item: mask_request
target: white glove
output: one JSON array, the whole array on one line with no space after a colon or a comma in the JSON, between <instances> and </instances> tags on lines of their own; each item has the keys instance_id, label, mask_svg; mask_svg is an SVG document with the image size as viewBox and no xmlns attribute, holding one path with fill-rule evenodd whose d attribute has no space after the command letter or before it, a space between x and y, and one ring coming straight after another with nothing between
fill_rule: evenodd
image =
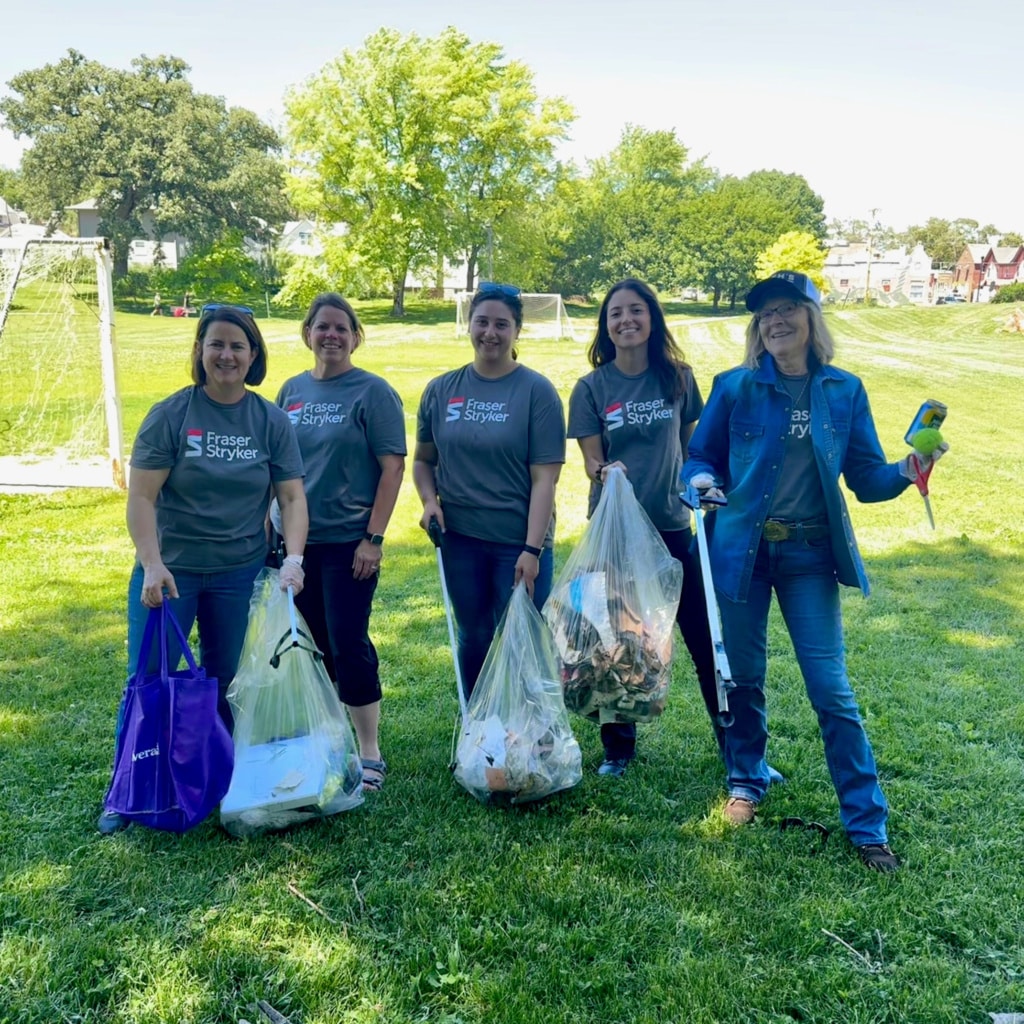
<instances>
[{"instance_id":1,"label":"white glove","mask_svg":"<svg viewBox=\"0 0 1024 1024\"><path fill-rule=\"evenodd\" d=\"M300 593L303 587L304 579L304 571L301 564L301 556L288 555L284 560L279 574L280 589L285 590L292 586L295 595Z\"/></svg>"},{"instance_id":2,"label":"white glove","mask_svg":"<svg viewBox=\"0 0 1024 1024\"><path fill-rule=\"evenodd\" d=\"M898 463L900 475L913 482L917 479L919 475L927 474L934 465L949 449L949 444L944 441L928 456L915 452L905 457Z\"/></svg>"},{"instance_id":3,"label":"white glove","mask_svg":"<svg viewBox=\"0 0 1024 1024\"><path fill-rule=\"evenodd\" d=\"M715 482L713 476L708 473L699 473L691 479L690 484L698 490L706 490L715 487Z\"/></svg>"}]
</instances>

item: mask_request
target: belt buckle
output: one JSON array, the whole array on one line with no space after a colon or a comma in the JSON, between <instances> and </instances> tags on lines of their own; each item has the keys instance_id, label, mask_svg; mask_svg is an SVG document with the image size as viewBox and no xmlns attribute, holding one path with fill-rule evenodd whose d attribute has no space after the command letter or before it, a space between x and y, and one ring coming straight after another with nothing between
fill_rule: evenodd
<instances>
[{"instance_id":1,"label":"belt buckle","mask_svg":"<svg viewBox=\"0 0 1024 1024\"><path fill-rule=\"evenodd\" d=\"M770 542L778 542L787 540L790 536L790 528L784 524L779 522L769 520L765 524L762 533L764 539Z\"/></svg>"}]
</instances>

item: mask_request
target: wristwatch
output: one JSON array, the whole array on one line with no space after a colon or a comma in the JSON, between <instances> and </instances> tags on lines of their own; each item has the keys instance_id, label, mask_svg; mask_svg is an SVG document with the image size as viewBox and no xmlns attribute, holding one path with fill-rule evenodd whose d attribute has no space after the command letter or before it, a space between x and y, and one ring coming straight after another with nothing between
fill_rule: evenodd
<instances>
[{"instance_id":1,"label":"wristwatch","mask_svg":"<svg viewBox=\"0 0 1024 1024\"><path fill-rule=\"evenodd\" d=\"M367 531L364 534L364 539L375 545L382 545L385 539L383 534L374 534Z\"/></svg>"}]
</instances>

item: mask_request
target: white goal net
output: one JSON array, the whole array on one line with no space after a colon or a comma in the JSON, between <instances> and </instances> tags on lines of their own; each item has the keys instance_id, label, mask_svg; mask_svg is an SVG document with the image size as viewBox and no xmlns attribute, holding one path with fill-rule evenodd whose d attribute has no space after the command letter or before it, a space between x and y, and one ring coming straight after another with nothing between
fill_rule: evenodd
<instances>
[{"instance_id":1,"label":"white goal net","mask_svg":"<svg viewBox=\"0 0 1024 1024\"><path fill-rule=\"evenodd\" d=\"M0 489L87 486L124 487L124 468L120 408L115 371L111 261L107 240L98 238L0 240L0 467Z\"/></svg>"},{"instance_id":2,"label":"white goal net","mask_svg":"<svg viewBox=\"0 0 1024 1024\"><path fill-rule=\"evenodd\" d=\"M523 304L523 324L520 334L521 338L565 338L576 340L571 321L567 313L561 294L531 293L522 293L520 297ZM461 292L456 294L456 335L461 336L469 332L469 306L474 292Z\"/></svg>"}]
</instances>

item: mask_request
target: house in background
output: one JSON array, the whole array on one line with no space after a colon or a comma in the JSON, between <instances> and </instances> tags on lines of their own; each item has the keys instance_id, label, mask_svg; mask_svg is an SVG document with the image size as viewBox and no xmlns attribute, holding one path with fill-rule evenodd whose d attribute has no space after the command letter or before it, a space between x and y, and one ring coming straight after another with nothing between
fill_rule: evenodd
<instances>
[{"instance_id":1,"label":"house in background","mask_svg":"<svg viewBox=\"0 0 1024 1024\"><path fill-rule=\"evenodd\" d=\"M888 250L872 247L870 253L867 244L862 242L851 243L838 239L833 242L827 253L823 273L829 286L829 299L834 302L862 301L868 288L872 300L891 305L909 303L927 305L934 302L936 285L931 259L919 243L910 254L903 248Z\"/></svg>"},{"instance_id":2,"label":"house in background","mask_svg":"<svg viewBox=\"0 0 1024 1024\"><path fill-rule=\"evenodd\" d=\"M168 269L176 269L187 254L189 246L186 238L176 233L168 233L158 238L152 215L147 211L141 217L145 238L133 239L130 245L127 262L130 267L149 267L159 262ZM78 237L96 237L100 235L98 203L95 199L89 199L66 208L76 215Z\"/></svg>"},{"instance_id":3,"label":"house in background","mask_svg":"<svg viewBox=\"0 0 1024 1024\"><path fill-rule=\"evenodd\" d=\"M1024 246L995 246L984 244L968 244L954 267L954 284L972 301L989 302L999 289L1010 284L1024 282Z\"/></svg>"},{"instance_id":4,"label":"house in background","mask_svg":"<svg viewBox=\"0 0 1024 1024\"><path fill-rule=\"evenodd\" d=\"M69 237L60 231L52 231L48 234L46 225L33 223L25 212L15 209L0 196L0 242L4 249L19 249L25 241L47 237L62 239Z\"/></svg>"}]
</instances>

